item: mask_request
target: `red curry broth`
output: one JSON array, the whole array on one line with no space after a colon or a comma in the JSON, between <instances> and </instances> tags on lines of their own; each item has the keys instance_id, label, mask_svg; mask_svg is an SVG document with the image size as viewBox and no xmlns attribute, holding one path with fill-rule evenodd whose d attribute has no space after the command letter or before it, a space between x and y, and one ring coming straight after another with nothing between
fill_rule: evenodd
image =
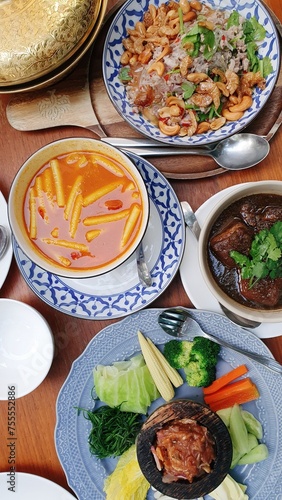
<instances>
[{"instance_id":1,"label":"red curry broth","mask_svg":"<svg viewBox=\"0 0 282 500\"><path fill-rule=\"evenodd\" d=\"M44 256L58 264L75 269L99 268L112 262L127 251L137 237L142 219L142 198L135 179L121 163L98 152L78 152L58 156L44 165L33 178L26 192L24 206L24 215L26 228L31 240L36 247ZM90 219L97 216L101 217L96 220ZM106 216L106 223L101 216ZM124 235L127 226L128 232Z\"/></svg>"}]
</instances>

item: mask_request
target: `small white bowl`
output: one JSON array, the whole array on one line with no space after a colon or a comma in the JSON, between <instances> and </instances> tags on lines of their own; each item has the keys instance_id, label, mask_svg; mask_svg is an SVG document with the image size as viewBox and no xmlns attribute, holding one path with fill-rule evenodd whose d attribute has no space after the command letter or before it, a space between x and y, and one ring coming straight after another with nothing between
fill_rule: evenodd
<instances>
[{"instance_id":1,"label":"small white bowl","mask_svg":"<svg viewBox=\"0 0 282 500\"><path fill-rule=\"evenodd\" d=\"M145 183L135 164L123 153L116 148L99 140L89 138L77 137L75 138L66 138L47 144L33 154L23 164L16 175L10 190L8 202L8 218L14 236L19 246L29 259L43 269L53 274L69 278L87 278L101 275L113 270L122 264L132 255L143 238L149 220L149 199ZM88 267L76 267L73 263L68 267L54 260L49 259L30 239L26 225L24 211L24 206L27 190L33 178L42 167L56 157L74 152L97 153L108 156L111 160L115 160L125 168L138 187L140 195L141 215L140 226L129 246L122 252L98 266L94 264ZM91 250L91 243L89 243L90 253L99 255L102 250ZM60 220L57 223L60 230ZM82 209L81 220L83 217L83 207ZM85 238L84 244L88 244Z\"/></svg>"},{"instance_id":2,"label":"small white bowl","mask_svg":"<svg viewBox=\"0 0 282 500\"><path fill-rule=\"evenodd\" d=\"M211 292L218 301L220 303L232 312L244 318L264 323L274 323L282 321L282 307L270 309L249 307L238 302L225 293L215 280L211 271L208 261L208 244L211 228L222 212L234 202L248 196L256 194L272 194L281 196L282 202L282 181L273 180L265 181L251 182L240 185L225 196L217 203L208 215L201 229L198 250L199 263L202 275Z\"/></svg>"},{"instance_id":3,"label":"small white bowl","mask_svg":"<svg viewBox=\"0 0 282 500\"><path fill-rule=\"evenodd\" d=\"M39 312L32 307L22 302L10 299L0 299L0 400L8 400L13 396L17 399L31 392L39 386L45 378L48 373L52 363L54 355L54 342L52 332L47 322Z\"/></svg>"}]
</instances>

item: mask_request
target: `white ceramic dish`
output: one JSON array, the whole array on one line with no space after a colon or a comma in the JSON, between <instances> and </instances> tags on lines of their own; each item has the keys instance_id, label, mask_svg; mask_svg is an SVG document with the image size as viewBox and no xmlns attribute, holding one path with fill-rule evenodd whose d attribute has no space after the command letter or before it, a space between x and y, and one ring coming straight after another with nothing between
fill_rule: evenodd
<instances>
[{"instance_id":1,"label":"white ceramic dish","mask_svg":"<svg viewBox=\"0 0 282 500\"><path fill-rule=\"evenodd\" d=\"M10 267L13 254L11 239L11 233L7 213L7 204L5 199L3 195L0 190L0 225L4 226L8 232L10 240L8 246L4 255L0 260L0 290L7 276Z\"/></svg>"},{"instance_id":2,"label":"white ceramic dish","mask_svg":"<svg viewBox=\"0 0 282 500\"><path fill-rule=\"evenodd\" d=\"M198 258L198 243L195 238L190 229L186 227L186 246L180 268L180 274L183 286L187 294L195 307L199 309L206 309L215 312L223 313L216 299L207 286L200 270ZM236 189L236 185L220 191L206 201L196 212L197 218L201 227L212 209L217 203L221 199L229 192ZM263 323L252 331L260 338L269 338L282 335L282 323Z\"/></svg>"},{"instance_id":3,"label":"white ceramic dish","mask_svg":"<svg viewBox=\"0 0 282 500\"><path fill-rule=\"evenodd\" d=\"M73 500L77 497L75 497L59 485L43 477L27 473L20 472L16 472L14 476L7 475L7 472L0 472L0 482L1 500L9 500L14 497L18 500L41 500L50 500L51 498L54 500ZM8 488L12 488L11 481L15 482L14 492Z\"/></svg>"},{"instance_id":4,"label":"white ceramic dish","mask_svg":"<svg viewBox=\"0 0 282 500\"><path fill-rule=\"evenodd\" d=\"M48 373L52 363L54 354L54 345L52 332L48 324L41 314L32 307L22 302L10 299L0 299L0 400L7 400L9 389L13 392L15 398L19 398L29 393L38 387L45 378Z\"/></svg>"},{"instance_id":5,"label":"white ceramic dish","mask_svg":"<svg viewBox=\"0 0 282 500\"><path fill-rule=\"evenodd\" d=\"M152 286L147 288L142 285L138 277L135 253L125 263L118 268L104 275L98 277L85 279L64 279L45 271L31 261L14 242L14 250L16 261L23 276L29 286L40 299L56 309L69 315L86 319L109 319L118 318L137 311L151 304L169 285L177 273L183 254L185 242L185 228L183 214L178 198L166 178L151 164L146 160L134 154L130 154L145 181L150 201L150 216L148 226L143 240L145 256L153 281Z\"/></svg>"},{"instance_id":6,"label":"white ceramic dish","mask_svg":"<svg viewBox=\"0 0 282 500\"><path fill-rule=\"evenodd\" d=\"M139 329L161 348L172 337L164 333L158 324L158 317L162 309L150 309L141 311L103 329L90 342L83 353L75 360L57 399L57 420L55 432L56 449L70 486L75 492L80 500L104 500L103 486L105 478L115 469L116 459L98 460L89 453L88 438L92 423L85 419L82 412L78 415L74 407L93 409L95 404L91 396L91 390L93 395L93 368L98 364L106 365L116 361L122 361L140 352L137 334ZM247 365L250 377L257 385L260 392L260 398L243 406L261 420L264 433L263 439L270 451L268 459L256 464L245 466L238 466L231 472L235 479L247 485L247 490L250 500L280 500L282 492L281 476L282 456L282 401L281 397L282 379L279 375L231 350L222 348L217 368L218 376L243 363ZM265 344L252 333L247 334L222 315L210 312L190 309L191 315L199 322L203 329L238 347L245 348L264 355L271 355ZM175 398L186 398L202 402L203 398L202 389L183 384L176 392ZM160 397L149 408L149 415L165 401ZM153 493L150 488L147 496L147 500L153 500ZM204 500L211 499L207 495Z\"/></svg>"},{"instance_id":7,"label":"white ceramic dish","mask_svg":"<svg viewBox=\"0 0 282 500\"><path fill-rule=\"evenodd\" d=\"M120 64L120 58L124 51L122 41L127 35L127 28L133 29L136 23L142 20L144 12L148 10L149 3L158 7L164 0L127 0L116 15L110 27L104 44L103 63L103 72L105 84L110 98L120 115L135 129L148 137L168 144L180 146L198 146L218 141L242 130L255 118L268 99L275 85L279 73L280 57L280 49L279 38L275 26L266 9L258 0L242 0L235 2L231 0L203 0L203 3L215 8L223 9L231 12L235 9L244 17L248 19L253 16L265 27L267 34L259 49L260 56L269 56L274 70L267 78L267 85L263 91L255 90L253 94L253 103L240 120L228 123L216 131L184 137L176 136L169 137L161 133L158 127L153 125L139 114L133 112L132 107L127 98L125 87L119 78Z\"/></svg>"}]
</instances>

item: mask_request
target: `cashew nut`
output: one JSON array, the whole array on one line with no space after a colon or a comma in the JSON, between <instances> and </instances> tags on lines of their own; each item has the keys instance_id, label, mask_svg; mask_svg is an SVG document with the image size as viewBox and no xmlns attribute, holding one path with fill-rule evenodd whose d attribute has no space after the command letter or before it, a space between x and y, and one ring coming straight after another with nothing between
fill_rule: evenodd
<instances>
[{"instance_id":1,"label":"cashew nut","mask_svg":"<svg viewBox=\"0 0 282 500\"><path fill-rule=\"evenodd\" d=\"M171 49L169 45L165 45L165 46L162 51L160 55L156 58L156 62L160 61L160 60L171 52Z\"/></svg>"},{"instance_id":2,"label":"cashew nut","mask_svg":"<svg viewBox=\"0 0 282 500\"><path fill-rule=\"evenodd\" d=\"M169 96L166 100L166 104L169 106L176 105L184 109L185 109L185 104L183 100L175 96Z\"/></svg>"},{"instance_id":3,"label":"cashew nut","mask_svg":"<svg viewBox=\"0 0 282 500\"><path fill-rule=\"evenodd\" d=\"M215 84L225 97L229 97L229 92L225 84L226 83L220 82L222 81L217 81Z\"/></svg>"},{"instance_id":4,"label":"cashew nut","mask_svg":"<svg viewBox=\"0 0 282 500\"><path fill-rule=\"evenodd\" d=\"M196 73L191 73L186 76L188 77L186 77L188 81L192 82L197 84L208 79L209 78L207 74L206 73L198 72L194 72Z\"/></svg>"},{"instance_id":5,"label":"cashew nut","mask_svg":"<svg viewBox=\"0 0 282 500\"><path fill-rule=\"evenodd\" d=\"M135 26L136 31L140 34L140 35L145 37L146 33L146 29L144 23L139 21L138 21Z\"/></svg>"},{"instance_id":6,"label":"cashew nut","mask_svg":"<svg viewBox=\"0 0 282 500\"><path fill-rule=\"evenodd\" d=\"M201 134L207 132L210 128L210 124L207 122L200 122L198 126L196 132L197 134Z\"/></svg>"},{"instance_id":7,"label":"cashew nut","mask_svg":"<svg viewBox=\"0 0 282 500\"><path fill-rule=\"evenodd\" d=\"M251 96L245 95L242 99L240 103L234 105L229 107L229 109L232 113L237 112L239 112L247 110L252 104L253 100Z\"/></svg>"},{"instance_id":8,"label":"cashew nut","mask_svg":"<svg viewBox=\"0 0 282 500\"><path fill-rule=\"evenodd\" d=\"M189 22L195 19L196 17L196 13L194 11L190 11L183 15L183 22Z\"/></svg>"},{"instance_id":9,"label":"cashew nut","mask_svg":"<svg viewBox=\"0 0 282 500\"><path fill-rule=\"evenodd\" d=\"M202 7L202 4L197 0L191 0L190 4L191 8L192 8L197 11L201 11Z\"/></svg>"},{"instance_id":10,"label":"cashew nut","mask_svg":"<svg viewBox=\"0 0 282 500\"><path fill-rule=\"evenodd\" d=\"M235 112L228 111L230 110L226 108L227 109L222 110L222 116L227 119L225 120L232 121L236 121L240 119L243 115L244 113L239 111L235 113Z\"/></svg>"},{"instance_id":11,"label":"cashew nut","mask_svg":"<svg viewBox=\"0 0 282 500\"><path fill-rule=\"evenodd\" d=\"M180 0L179 2L179 6L181 9L184 15L185 14L189 12L191 8L188 0Z\"/></svg>"},{"instance_id":12,"label":"cashew nut","mask_svg":"<svg viewBox=\"0 0 282 500\"><path fill-rule=\"evenodd\" d=\"M151 65L147 70L148 73L150 73L154 71L156 71L156 72L160 78L164 73L165 69L165 66L163 62L159 61L152 63Z\"/></svg>"},{"instance_id":13,"label":"cashew nut","mask_svg":"<svg viewBox=\"0 0 282 500\"><path fill-rule=\"evenodd\" d=\"M158 111L159 116L162 118L169 118L171 116L170 112L170 108L169 106L165 106L167 107L160 108Z\"/></svg>"},{"instance_id":14,"label":"cashew nut","mask_svg":"<svg viewBox=\"0 0 282 500\"><path fill-rule=\"evenodd\" d=\"M161 121L159 121L159 128L162 133L168 136L173 136L178 134L180 130L180 125L178 124L168 125L165 123Z\"/></svg>"},{"instance_id":15,"label":"cashew nut","mask_svg":"<svg viewBox=\"0 0 282 500\"><path fill-rule=\"evenodd\" d=\"M224 117L220 117L218 118L217 118L213 121L210 124L210 129L213 130L217 130L223 126L226 122L226 118Z\"/></svg>"},{"instance_id":16,"label":"cashew nut","mask_svg":"<svg viewBox=\"0 0 282 500\"><path fill-rule=\"evenodd\" d=\"M132 55L129 51L125 51L122 55L120 61L122 63L120 64L125 66L129 64L129 61Z\"/></svg>"},{"instance_id":17,"label":"cashew nut","mask_svg":"<svg viewBox=\"0 0 282 500\"><path fill-rule=\"evenodd\" d=\"M152 57L152 52L150 48L145 48L142 53L138 55L138 61L142 64L147 64L150 60Z\"/></svg>"},{"instance_id":18,"label":"cashew nut","mask_svg":"<svg viewBox=\"0 0 282 500\"><path fill-rule=\"evenodd\" d=\"M207 28L209 30L213 31L215 27L213 22L206 20L205 21L201 21L197 24L200 26Z\"/></svg>"}]
</instances>

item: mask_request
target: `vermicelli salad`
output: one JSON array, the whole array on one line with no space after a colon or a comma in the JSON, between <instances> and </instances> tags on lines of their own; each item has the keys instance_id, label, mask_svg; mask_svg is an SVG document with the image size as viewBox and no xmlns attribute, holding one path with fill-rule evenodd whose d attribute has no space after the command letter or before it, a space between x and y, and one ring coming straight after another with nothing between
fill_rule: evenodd
<instances>
[{"instance_id":1,"label":"vermicelli salad","mask_svg":"<svg viewBox=\"0 0 282 500\"><path fill-rule=\"evenodd\" d=\"M124 51L120 60L122 67L118 78L126 85L127 97L135 113L140 113L153 124L159 127L160 131L167 136L192 136L221 128L226 122L239 120L252 105L254 88L264 90L266 83L265 78L273 71L269 57L259 58L258 53L259 43L264 40L266 33L265 28L253 17L247 20L236 11L231 12L212 8L196 0L180 0L180 3L172 1L157 7L151 4L141 20L136 23L134 29L127 29L128 37L123 39Z\"/></svg>"}]
</instances>

